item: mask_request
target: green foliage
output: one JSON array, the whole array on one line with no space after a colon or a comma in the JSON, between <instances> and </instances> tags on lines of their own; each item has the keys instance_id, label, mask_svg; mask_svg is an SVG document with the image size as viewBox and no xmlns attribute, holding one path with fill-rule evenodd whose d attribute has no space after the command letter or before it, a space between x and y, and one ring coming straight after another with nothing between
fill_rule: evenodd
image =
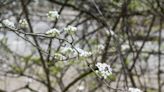
<instances>
[{"instance_id":1,"label":"green foliage","mask_svg":"<svg viewBox=\"0 0 164 92\"><path fill-rule=\"evenodd\" d=\"M128 65L129 65L130 62L128 58L126 58L125 64Z\"/></svg>"},{"instance_id":2,"label":"green foliage","mask_svg":"<svg viewBox=\"0 0 164 92\"><path fill-rule=\"evenodd\" d=\"M71 65L79 63L73 60L70 60L66 62L68 63L66 64Z\"/></svg>"},{"instance_id":3,"label":"green foliage","mask_svg":"<svg viewBox=\"0 0 164 92\"><path fill-rule=\"evenodd\" d=\"M145 91L150 92L156 92L158 91L150 88L149 88Z\"/></svg>"},{"instance_id":4,"label":"green foliage","mask_svg":"<svg viewBox=\"0 0 164 92\"><path fill-rule=\"evenodd\" d=\"M147 9L147 8L141 0L132 0L128 7L130 10L135 11L141 11Z\"/></svg>"},{"instance_id":5,"label":"green foliage","mask_svg":"<svg viewBox=\"0 0 164 92\"><path fill-rule=\"evenodd\" d=\"M29 62L31 60L32 56L33 55L26 55L28 56L24 56L22 57L24 62Z\"/></svg>"},{"instance_id":6,"label":"green foliage","mask_svg":"<svg viewBox=\"0 0 164 92\"><path fill-rule=\"evenodd\" d=\"M56 75L63 69L59 66L53 66L49 68L50 70L53 75Z\"/></svg>"},{"instance_id":7,"label":"green foliage","mask_svg":"<svg viewBox=\"0 0 164 92\"><path fill-rule=\"evenodd\" d=\"M36 64L41 64L41 62L40 57L36 56L35 57L31 57L31 59L30 60Z\"/></svg>"},{"instance_id":8,"label":"green foliage","mask_svg":"<svg viewBox=\"0 0 164 92\"><path fill-rule=\"evenodd\" d=\"M91 43L89 44L93 45L97 45L98 43L96 39L92 39L88 41Z\"/></svg>"},{"instance_id":9,"label":"green foliage","mask_svg":"<svg viewBox=\"0 0 164 92\"><path fill-rule=\"evenodd\" d=\"M115 81L116 80L116 76L113 74L110 75L106 78L110 80L112 81Z\"/></svg>"},{"instance_id":10,"label":"green foliage","mask_svg":"<svg viewBox=\"0 0 164 92\"><path fill-rule=\"evenodd\" d=\"M23 69L20 67L13 64L11 67L14 73L18 73L19 74L23 73Z\"/></svg>"}]
</instances>

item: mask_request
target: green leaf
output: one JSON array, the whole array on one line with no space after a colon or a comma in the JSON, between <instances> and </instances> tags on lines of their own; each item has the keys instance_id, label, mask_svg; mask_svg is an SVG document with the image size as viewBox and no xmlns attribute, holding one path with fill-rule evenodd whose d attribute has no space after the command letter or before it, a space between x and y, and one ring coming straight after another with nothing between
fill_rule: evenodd
<instances>
[{"instance_id":1,"label":"green leaf","mask_svg":"<svg viewBox=\"0 0 164 92\"><path fill-rule=\"evenodd\" d=\"M107 79L112 80L110 81L115 81L116 80L116 76L114 74L110 74L112 75L109 75Z\"/></svg>"},{"instance_id":2,"label":"green leaf","mask_svg":"<svg viewBox=\"0 0 164 92\"><path fill-rule=\"evenodd\" d=\"M35 56L37 57L32 57L31 60L32 61L36 64L41 64L40 59L40 57Z\"/></svg>"},{"instance_id":3,"label":"green leaf","mask_svg":"<svg viewBox=\"0 0 164 92\"><path fill-rule=\"evenodd\" d=\"M62 69L61 67L52 66L54 67L50 67L50 71L51 71L53 75L57 75Z\"/></svg>"},{"instance_id":4,"label":"green leaf","mask_svg":"<svg viewBox=\"0 0 164 92\"><path fill-rule=\"evenodd\" d=\"M129 65L130 62L128 58L126 58L125 64L128 65Z\"/></svg>"},{"instance_id":5,"label":"green leaf","mask_svg":"<svg viewBox=\"0 0 164 92\"><path fill-rule=\"evenodd\" d=\"M15 65L13 65L11 66L13 70L15 73L19 73L19 74L23 72L23 71L24 70L19 67Z\"/></svg>"}]
</instances>

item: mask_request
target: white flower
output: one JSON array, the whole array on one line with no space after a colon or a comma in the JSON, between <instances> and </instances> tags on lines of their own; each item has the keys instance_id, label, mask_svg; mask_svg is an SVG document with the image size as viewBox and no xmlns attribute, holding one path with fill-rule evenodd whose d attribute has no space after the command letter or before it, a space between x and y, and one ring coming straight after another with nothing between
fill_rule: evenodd
<instances>
[{"instance_id":1,"label":"white flower","mask_svg":"<svg viewBox=\"0 0 164 92\"><path fill-rule=\"evenodd\" d=\"M49 11L47 15L48 19L52 21L54 21L58 19L59 17L59 15L57 11Z\"/></svg>"},{"instance_id":2,"label":"white flower","mask_svg":"<svg viewBox=\"0 0 164 92\"><path fill-rule=\"evenodd\" d=\"M61 52L67 57L73 57L75 54L75 50L70 47L63 47L62 49L61 47Z\"/></svg>"},{"instance_id":3,"label":"white flower","mask_svg":"<svg viewBox=\"0 0 164 92\"><path fill-rule=\"evenodd\" d=\"M90 52L84 51L80 53L80 56L83 57L88 57L92 55L92 53Z\"/></svg>"},{"instance_id":4,"label":"white flower","mask_svg":"<svg viewBox=\"0 0 164 92\"><path fill-rule=\"evenodd\" d=\"M93 50L92 53L95 54L101 54L105 47L103 46L105 45L100 44L99 45L95 45Z\"/></svg>"},{"instance_id":5,"label":"white flower","mask_svg":"<svg viewBox=\"0 0 164 92\"><path fill-rule=\"evenodd\" d=\"M69 47L65 47L63 48L62 48L61 52L66 54L71 53L75 52L73 51L75 50Z\"/></svg>"},{"instance_id":6,"label":"white flower","mask_svg":"<svg viewBox=\"0 0 164 92\"><path fill-rule=\"evenodd\" d=\"M71 35L75 33L77 30L77 28L73 26L69 26L65 28L64 27L64 31L65 31L69 34Z\"/></svg>"},{"instance_id":7,"label":"white flower","mask_svg":"<svg viewBox=\"0 0 164 92\"><path fill-rule=\"evenodd\" d=\"M106 29L105 32L107 35L111 34L112 36L115 35L114 31L110 29L111 30Z\"/></svg>"},{"instance_id":8,"label":"white flower","mask_svg":"<svg viewBox=\"0 0 164 92\"><path fill-rule=\"evenodd\" d=\"M88 57L92 55L92 53L87 51L85 51L79 48L76 48L76 49L79 53L80 55L78 56L84 57Z\"/></svg>"},{"instance_id":9,"label":"white flower","mask_svg":"<svg viewBox=\"0 0 164 92\"><path fill-rule=\"evenodd\" d=\"M121 44L121 49L124 50L126 50L130 48L128 44L123 44L122 46Z\"/></svg>"},{"instance_id":10,"label":"white flower","mask_svg":"<svg viewBox=\"0 0 164 92\"><path fill-rule=\"evenodd\" d=\"M26 28L28 25L27 21L25 20L27 19L21 19L19 22L20 27L22 28Z\"/></svg>"},{"instance_id":11,"label":"white flower","mask_svg":"<svg viewBox=\"0 0 164 92\"><path fill-rule=\"evenodd\" d=\"M105 47L101 44L97 45L98 52L99 51L104 50Z\"/></svg>"},{"instance_id":12,"label":"white flower","mask_svg":"<svg viewBox=\"0 0 164 92\"><path fill-rule=\"evenodd\" d=\"M7 27L12 29L16 29L16 28L13 22L12 22L7 19L6 19L1 22Z\"/></svg>"},{"instance_id":13,"label":"white flower","mask_svg":"<svg viewBox=\"0 0 164 92\"><path fill-rule=\"evenodd\" d=\"M48 35L53 36L51 37L57 36L61 33L60 32L58 29L54 28L49 30L45 33Z\"/></svg>"},{"instance_id":14,"label":"white flower","mask_svg":"<svg viewBox=\"0 0 164 92\"><path fill-rule=\"evenodd\" d=\"M26 78L26 82L29 83L33 82L32 81L32 79L30 78Z\"/></svg>"},{"instance_id":15,"label":"white flower","mask_svg":"<svg viewBox=\"0 0 164 92\"><path fill-rule=\"evenodd\" d=\"M61 60L65 57L63 55L59 53L55 53L54 55L55 59Z\"/></svg>"},{"instance_id":16,"label":"white flower","mask_svg":"<svg viewBox=\"0 0 164 92\"><path fill-rule=\"evenodd\" d=\"M105 79L110 75L112 74L112 70L109 65L108 65L105 63L97 63L96 65L98 69L98 70L104 78Z\"/></svg>"},{"instance_id":17,"label":"white flower","mask_svg":"<svg viewBox=\"0 0 164 92\"><path fill-rule=\"evenodd\" d=\"M80 85L79 87L78 85L78 90L82 91L83 90L86 88L82 85Z\"/></svg>"},{"instance_id":18,"label":"white flower","mask_svg":"<svg viewBox=\"0 0 164 92\"><path fill-rule=\"evenodd\" d=\"M129 88L128 91L131 92L142 92L140 89L136 88Z\"/></svg>"}]
</instances>

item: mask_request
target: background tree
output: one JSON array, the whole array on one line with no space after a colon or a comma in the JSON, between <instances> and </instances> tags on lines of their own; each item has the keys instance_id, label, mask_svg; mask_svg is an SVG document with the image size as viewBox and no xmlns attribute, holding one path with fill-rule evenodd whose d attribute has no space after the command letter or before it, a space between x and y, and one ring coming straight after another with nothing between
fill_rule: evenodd
<instances>
[{"instance_id":1,"label":"background tree","mask_svg":"<svg viewBox=\"0 0 164 92\"><path fill-rule=\"evenodd\" d=\"M162 0L0 0L0 76L0 91L5 92L49 92L135 92L140 89L144 92L160 92L164 91L163 62L163 33L164 1Z\"/></svg>"}]
</instances>

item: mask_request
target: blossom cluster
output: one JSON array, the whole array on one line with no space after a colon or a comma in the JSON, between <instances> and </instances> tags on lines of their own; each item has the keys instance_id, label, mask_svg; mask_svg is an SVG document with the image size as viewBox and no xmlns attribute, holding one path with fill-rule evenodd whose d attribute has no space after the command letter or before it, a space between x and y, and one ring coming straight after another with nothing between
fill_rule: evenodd
<instances>
[{"instance_id":1,"label":"blossom cluster","mask_svg":"<svg viewBox=\"0 0 164 92\"><path fill-rule=\"evenodd\" d=\"M54 55L55 59L59 60L63 60L64 58L64 56L63 55L59 53L55 53Z\"/></svg>"},{"instance_id":2,"label":"blossom cluster","mask_svg":"<svg viewBox=\"0 0 164 92\"><path fill-rule=\"evenodd\" d=\"M27 19L21 19L19 22L20 27L22 28L26 28L28 25L27 21L25 20Z\"/></svg>"},{"instance_id":3,"label":"blossom cluster","mask_svg":"<svg viewBox=\"0 0 164 92\"><path fill-rule=\"evenodd\" d=\"M16 28L13 22L12 22L7 19L6 19L1 22L7 27L12 29L16 29Z\"/></svg>"},{"instance_id":4,"label":"blossom cluster","mask_svg":"<svg viewBox=\"0 0 164 92\"><path fill-rule=\"evenodd\" d=\"M85 51L79 48L76 48L76 49L78 52L80 57L85 57L83 58L91 56L93 54L91 52Z\"/></svg>"},{"instance_id":5,"label":"blossom cluster","mask_svg":"<svg viewBox=\"0 0 164 92\"><path fill-rule=\"evenodd\" d=\"M56 20L59 18L59 15L57 11L49 11L47 15L49 20L55 21ZM77 28L73 26L70 25L66 27L65 26L64 31L70 35L73 35L77 30ZM60 31L58 29L54 28L49 30L46 32L46 34L54 37L60 35Z\"/></svg>"},{"instance_id":6,"label":"blossom cluster","mask_svg":"<svg viewBox=\"0 0 164 92\"><path fill-rule=\"evenodd\" d=\"M74 52L75 56L78 52L79 54L79 56L82 57L86 58L87 57L91 56L93 54L91 52L83 50L79 48L76 48L74 49L75 53Z\"/></svg>"},{"instance_id":7,"label":"blossom cluster","mask_svg":"<svg viewBox=\"0 0 164 92\"><path fill-rule=\"evenodd\" d=\"M104 48L104 45L100 44L98 45L97 46L97 50L100 51L104 50L105 46Z\"/></svg>"},{"instance_id":8,"label":"blossom cluster","mask_svg":"<svg viewBox=\"0 0 164 92\"><path fill-rule=\"evenodd\" d=\"M85 58L90 56L93 54L91 52L85 51L79 48L74 48L74 49L70 47L63 47L61 51L62 54L56 53L55 52L55 57L59 59L63 58L63 55L66 55L68 58L71 54L72 56L75 55L79 54L79 56ZM51 37L55 37L60 35L61 32L62 34L62 32L55 28L49 30L44 34L51 36ZM47 15L49 20L53 20L53 21L58 19L59 17L59 15L57 11L49 11ZM70 35L76 34L75 33L77 30L77 28L73 26L70 25L64 28L64 32L68 33Z\"/></svg>"},{"instance_id":9,"label":"blossom cluster","mask_svg":"<svg viewBox=\"0 0 164 92\"><path fill-rule=\"evenodd\" d=\"M98 73L99 71L100 73L103 77L105 80L108 76L112 75L112 68L110 66L105 63L97 63L96 65L98 69Z\"/></svg>"},{"instance_id":10,"label":"blossom cluster","mask_svg":"<svg viewBox=\"0 0 164 92\"><path fill-rule=\"evenodd\" d=\"M92 53L81 49L79 48L74 48L74 49L70 47L62 47L60 51L60 53L55 53L54 55L56 59L61 60L62 60L67 57L71 57L79 55L81 58L86 58L92 55Z\"/></svg>"},{"instance_id":11,"label":"blossom cluster","mask_svg":"<svg viewBox=\"0 0 164 92\"><path fill-rule=\"evenodd\" d=\"M60 31L58 29L54 28L49 30L45 33L48 35L54 37L59 35L60 33Z\"/></svg>"},{"instance_id":12,"label":"blossom cluster","mask_svg":"<svg viewBox=\"0 0 164 92\"><path fill-rule=\"evenodd\" d=\"M47 15L48 19L52 21L56 21L59 17L59 15L57 11L49 11Z\"/></svg>"},{"instance_id":13,"label":"blossom cluster","mask_svg":"<svg viewBox=\"0 0 164 92\"><path fill-rule=\"evenodd\" d=\"M69 34L71 35L75 33L77 30L77 28L73 26L71 26L69 25L68 27L64 28L64 32L65 31Z\"/></svg>"}]
</instances>

